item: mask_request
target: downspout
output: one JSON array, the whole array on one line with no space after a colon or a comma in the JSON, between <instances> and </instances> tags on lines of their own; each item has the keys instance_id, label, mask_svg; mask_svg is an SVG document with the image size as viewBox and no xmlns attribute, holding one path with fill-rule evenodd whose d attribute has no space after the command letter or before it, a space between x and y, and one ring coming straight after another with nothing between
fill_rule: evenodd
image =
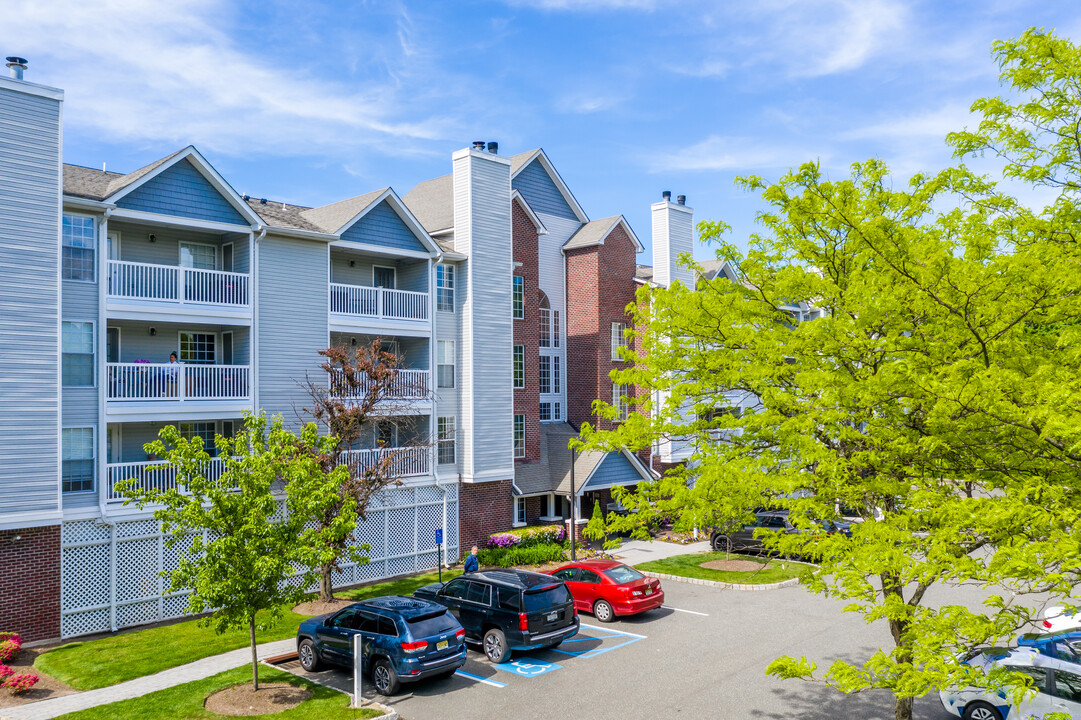
<instances>
[{"instance_id":1,"label":"downspout","mask_svg":"<svg viewBox=\"0 0 1081 720\"><path fill-rule=\"evenodd\" d=\"M107 363L99 361L98 425L99 431L97 439L98 465L102 480L99 484L99 508L101 524L109 526L114 524L107 518L107 494L110 489L106 450L108 426L106 416L106 405L108 389ZM103 271L99 272L98 344L99 358L107 357L106 352L100 352L107 347L107 319L106 314L108 271L108 257L101 257L106 253L99 251L99 266ZM100 226L101 230L99 248L103 251L108 247L108 221L115 208L106 208ZM112 626L115 631L115 613L114 611Z\"/></svg>"},{"instance_id":2,"label":"downspout","mask_svg":"<svg viewBox=\"0 0 1081 720\"><path fill-rule=\"evenodd\" d=\"M261 240L266 236L267 228L263 225L254 225L249 233L249 247L250 263L249 272L251 279L251 295L249 299L252 311L249 350L249 359L252 369L251 389L253 412L257 411L261 406L259 402L259 348L258 339L259 335L258 310L258 289L259 275L258 271L259 245Z\"/></svg>"}]
</instances>

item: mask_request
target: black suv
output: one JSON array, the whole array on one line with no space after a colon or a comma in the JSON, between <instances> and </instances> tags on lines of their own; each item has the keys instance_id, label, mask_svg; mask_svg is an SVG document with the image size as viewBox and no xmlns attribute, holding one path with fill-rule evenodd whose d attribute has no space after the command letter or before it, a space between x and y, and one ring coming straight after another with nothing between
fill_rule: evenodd
<instances>
[{"instance_id":1,"label":"black suv","mask_svg":"<svg viewBox=\"0 0 1081 720\"><path fill-rule=\"evenodd\" d=\"M554 647L578 633L579 621L571 595L563 582L549 575L514 569L469 573L442 584L437 583L420 588L414 592L414 597L433 601L446 606L464 628L467 641L480 644L486 656L495 664L509 660L512 652Z\"/></svg>"}]
</instances>

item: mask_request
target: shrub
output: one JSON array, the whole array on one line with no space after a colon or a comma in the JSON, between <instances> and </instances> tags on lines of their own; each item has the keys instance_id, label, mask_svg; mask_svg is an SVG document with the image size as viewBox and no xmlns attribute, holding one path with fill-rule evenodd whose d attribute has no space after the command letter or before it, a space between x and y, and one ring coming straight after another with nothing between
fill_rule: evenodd
<instances>
[{"instance_id":1,"label":"shrub","mask_svg":"<svg viewBox=\"0 0 1081 720\"><path fill-rule=\"evenodd\" d=\"M549 543L527 547L517 546L506 548L493 548L481 550L478 556L480 563L485 566L498 566L507 567L517 565L539 565L563 560L564 556L563 546Z\"/></svg>"},{"instance_id":2,"label":"shrub","mask_svg":"<svg viewBox=\"0 0 1081 720\"><path fill-rule=\"evenodd\" d=\"M0 663L5 663L16 658L20 652L22 643L21 636L15 633L3 633L7 639L0 639Z\"/></svg>"},{"instance_id":3,"label":"shrub","mask_svg":"<svg viewBox=\"0 0 1081 720\"><path fill-rule=\"evenodd\" d=\"M18 633L14 632L6 631L2 631L0 634L0 642L11 640L15 640L21 644L21 637Z\"/></svg>"},{"instance_id":4,"label":"shrub","mask_svg":"<svg viewBox=\"0 0 1081 720\"><path fill-rule=\"evenodd\" d=\"M13 695L19 694L28 690L36 684L39 680L38 675L28 674L14 674L7 677L0 686L8 690Z\"/></svg>"},{"instance_id":5,"label":"shrub","mask_svg":"<svg viewBox=\"0 0 1081 720\"><path fill-rule=\"evenodd\" d=\"M486 544L488 548L532 547L537 545L562 544L566 538L566 528L562 525L550 525L546 526L534 526L522 528L516 528L511 530L490 535Z\"/></svg>"},{"instance_id":6,"label":"shrub","mask_svg":"<svg viewBox=\"0 0 1081 720\"><path fill-rule=\"evenodd\" d=\"M0 682L6 677L14 674L14 671L8 666L4 664L0 664Z\"/></svg>"}]
</instances>

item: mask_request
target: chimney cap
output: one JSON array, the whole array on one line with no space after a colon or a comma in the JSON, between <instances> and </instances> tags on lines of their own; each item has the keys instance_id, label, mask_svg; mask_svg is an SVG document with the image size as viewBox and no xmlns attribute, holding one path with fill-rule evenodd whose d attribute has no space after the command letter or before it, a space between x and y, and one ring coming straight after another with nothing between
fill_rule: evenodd
<instances>
[{"instance_id":1,"label":"chimney cap","mask_svg":"<svg viewBox=\"0 0 1081 720\"><path fill-rule=\"evenodd\" d=\"M670 203L672 194L670 190L664 190L666 191L662 191L662 196L663 200L668 201L669 201Z\"/></svg>"},{"instance_id":2,"label":"chimney cap","mask_svg":"<svg viewBox=\"0 0 1081 720\"><path fill-rule=\"evenodd\" d=\"M24 58L16 56L7 56L6 59L7 63L12 64L27 65L28 61Z\"/></svg>"},{"instance_id":3,"label":"chimney cap","mask_svg":"<svg viewBox=\"0 0 1081 720\"><path fill-rule=\"evenodd\" d=\"M498 154L498 142L494 141L489 141L487 144L487 152L494 154Z\"/></svg>"},{"instance_id":4,"label":"chimney cap","mask_svg":"<svg viewBox=\"0 0 1081 720\"><path fill-rule=\"evenodd\" d=\"M474 150L479 150L483 151L485 147L485 141L473 141L472 145Z\"/></svg>"},{"instance_id":5,"label":"chimney cap","mask_svg":"<svg viewBox=\"0 0 1081 720\"><path fill-rule=\"evenodd\" d=\"M684 195L678 195L677 198L677 203L680 205L685 205L686 201L686 196Z\"/></svg>"}]
</instances>

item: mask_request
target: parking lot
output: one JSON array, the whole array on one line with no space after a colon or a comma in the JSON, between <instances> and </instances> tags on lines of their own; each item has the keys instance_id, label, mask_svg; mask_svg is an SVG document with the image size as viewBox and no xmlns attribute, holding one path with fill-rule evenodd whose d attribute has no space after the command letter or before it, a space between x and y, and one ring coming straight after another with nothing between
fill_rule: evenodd
<instances>
[{"instance_id":1,"label":"parking lot","mask_svg":"<svg viewBox=\"0 0 1081 720\"><path fill-rule=\"evenodd\" d=\"M824 670L835 657L861 661L891 641L884 624L865 626L858 615L841 612L842 603L811 595L798 586L759 592L743 592L666 582L666 607L606 625L583 613L581 633L554 650L515 655L511 662L495 666L473 649L465 666L453 677L408 685L392 698L381 698L367 682L364 695L392 705L405 720L437 720L578 717L621 719L654 713L691 718L795 718L814 720L893 718L892 698L880 691L847 696L816 684L777 680L764 675L769 662L781 655L808 656ZM352 689L351 672L336 669L306 674L295 661L281 667L350 693ZM934 694L917 700L915 716L923 720L949 719ZM958 590L941 587L939 602L959 602Z\"/></svg>"}]
</instances>

